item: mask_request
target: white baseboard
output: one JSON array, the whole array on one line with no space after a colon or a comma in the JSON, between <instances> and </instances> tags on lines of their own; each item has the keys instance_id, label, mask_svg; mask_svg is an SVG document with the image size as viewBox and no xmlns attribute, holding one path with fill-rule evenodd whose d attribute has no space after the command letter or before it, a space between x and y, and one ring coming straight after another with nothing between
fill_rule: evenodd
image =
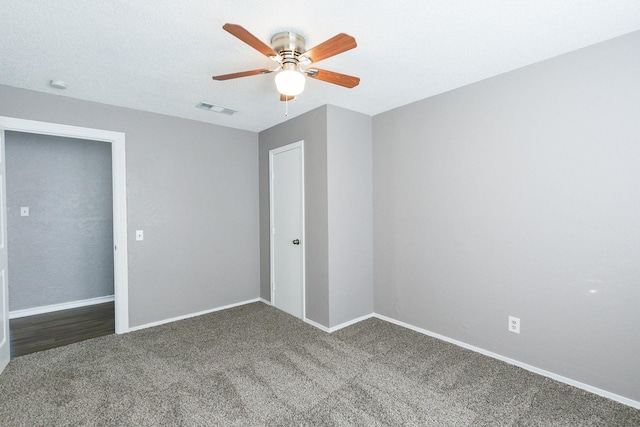
<instances>
[{"instance_id":1,"label":"white baseboard","mask_svg":"<svg viewBox=\"0 0 640 427\"><path fill-rule=\"evenodd\" d=\"M47 313L52 312L87 306L111 302L114 302L114 295L105 296L69 302L37 307L11 311L9 313L9 318L12 319Z\"/></svg>"},{"instance_id":2,"label":"white baseboard","mask_svg":"<svg viewBox=\"0 0 640 427\"><path fill-rule=\"evenodd\" d=\"M380 314L373 314L374 317L406 328L447 342L464 348L519 367L529 371L555 380L584 390L595 394L621 403L625 405L640 409L640 402L601 389L536 367L502 355L459 341L397 320Z\"/></svg>"},{"instance_id":3,"label":"white baseboard","mask_svg":"<svg viewBox=\"0 0 640 427\"><path fill-rule=\"evenodd\" d=\"M349 326L360 322L368 319L374 316L374 313L370 313L372 314L365 315L357 318L329 328L329 333L334 332Z\"/></svg>"},{"instance_id":4,"label":"white baseboard","mask_svg":"<svg viewBox=\"0 0 640 427\"><path fill-rule=\"evenodd\" d=\"M351 320L335 326L331 327L327 327L309 319L305 317L304 321L309 324L328 333L332 333L341 329L368 319L375 315L372 313Z\"/></svg>"},{"instance_id":5,"label":"white baseboard","mask_svg":"<svg viewBox=\"0 0 640 427\"><path fill-rule=\"evenodd\" d=\"M305 317L301 320L327 333L331 333L351 325L373 317L375 314L371 313L343 323L330 328L316 322ZM271 302L266 300L262 298L259 298L260 302L264 303L271 306Z\"/></svg>"},{"instance_id":6,"label":"white baseboard","mask_svg":"<svg viewBox=\"0 0 640 427\"><path fill-rule=\"evenodd\" d=\"M254 299L248 300L215 308L202 311L179 316L171 318L153 322L137 326L131 327L128 330L128 332L136 331L177 321L199 316L210 313L227 309L260 301L260 298L256 298Z\"/></svg>"},{"instance_id":7,"label":"white baseboard","mask_svg":"<svg viewBox=\"0 0 640 427\"><path fill-rule=\"evenodd\" d=\"M367 319L373 316L373 314L369 314L361 317L330 328L316 322L305 317L303 321L327 333L331 333L340 329ZM266 300L262 298L259 298L259 301L263 303L272 306L271 302Z\"/></svg>"},{"instance_id":8,"label":"white baseboard","mask_svg":"<svg viewBox=\"0 0 640 427\"><path fill-rule=\"evenodd\" d=\"M316 322L305 317L303 320L305 322L325 332L329 333L331 332L329 328L323 325Z\"/></svg>"}]
</instances>

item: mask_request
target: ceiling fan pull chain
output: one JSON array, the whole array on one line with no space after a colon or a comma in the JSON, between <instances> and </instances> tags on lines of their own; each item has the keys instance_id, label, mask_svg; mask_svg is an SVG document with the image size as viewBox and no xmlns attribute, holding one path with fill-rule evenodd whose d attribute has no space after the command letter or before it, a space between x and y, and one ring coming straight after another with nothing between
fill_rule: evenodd
<instances>
[{"instance_id":1,"label":"ceiling fan pull chain","mask_svg":"<svg viewBox=\"0 0 640 427\"><path fill-rule=\"evenodd\" d=\"M290 97L286 96L285 101L285 115L287 118L288 114L288 102L289 98Z\"/></svg>"}]
</instances>

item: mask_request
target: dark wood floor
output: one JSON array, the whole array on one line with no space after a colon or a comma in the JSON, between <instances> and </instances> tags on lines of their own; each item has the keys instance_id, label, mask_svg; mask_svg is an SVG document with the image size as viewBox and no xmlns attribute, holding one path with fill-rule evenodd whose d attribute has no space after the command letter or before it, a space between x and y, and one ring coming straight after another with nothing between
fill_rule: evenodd
<instances>
[{"instance_id":1,"label":"dark wood floor","mask_svg":"<svg viewBox=\"0 0 640 427\"><path fill-rule=\"evenodd\" d=\"M11 354L12 358L89 339L115 333L115 325L114 302L107 303L19 318L10 320Z\"/></svg>"}]
</instances>

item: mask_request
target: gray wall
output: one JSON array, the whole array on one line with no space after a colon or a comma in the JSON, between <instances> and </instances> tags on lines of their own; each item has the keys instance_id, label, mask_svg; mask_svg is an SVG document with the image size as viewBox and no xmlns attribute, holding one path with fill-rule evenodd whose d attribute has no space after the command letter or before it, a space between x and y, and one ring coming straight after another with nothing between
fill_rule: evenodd
<instances>
[{"instance_id":1,"label":"gray wall","mask_svg":"<svg viewBox=\"0 0 640 427\"><path fill-rule=\"evenodd\" d=\"M113 226L111 155L111 144L101 142L15 132L6 132L5 142L7 199L8 259L10 272L9 301L10 311L113 295ZM20 213L21 206L29 207L30 215L24 218Z\"/></svg>"},{"instance_id":2,"label":"gray wall","mask_svg":"<svg viewBox=\"0 0 640 427\"><path fill-rule=\"evenodd\" d=\"M305 250L306 262L305 281L306 299L305 304L307 318L323 325L329 325L328 251L327 169L327 108L324 106L259 133L260 193L260 235L261 297L266 300L270 300L269 180L268 178L269 164L268 156L269 150L295 142L304 140L305 184L305 225L306 241Z\"/></svg>"},{"instance_id":3,"label":"gray wall","mask_svg":"<svg viewBox=\"0 0 640 427\"><path fill-rule=\"evenodd\" d=\"M373 308L372 177L372 120L369 116L333 106L327 106L327 129L328 239L330 327L373 313Z\"/></svg>"},{"instance_id":4,"label":"gray wall","mask_svg":"<svg viewBox=\"0 0 640 427\"><path fill-rule=\"evenodd\" d=\"M372 196L372 158L371 117L333 106L324 106L259 133L260 170L261 296L270 301L270 260L268 152L272 149L304 139L305 159L305 173L306 289L306 317L324 326L332 327L373 312Z\"/></svg>"},{"instance_id":5,"label":"gray wall","mask_svg":"<svg viewBox=\"0 0 640 427\"><path fill-rule=\"evenodd\" d=\"M35 120L123 132L126 136L127 200L130 326L135 326L257 298L259 294L258 161L257 134L193 121L4 86L0 86L0 115ZM135 229L145 229L145 241L136 243L134 236Z\"/></svg>"},{"instance_id":6,"label":"gray wall","mask_svg":"<svg viewBox=\"0 0 640 427\"><path fill-rule=\"evenodd\" d=\"M376 312L591 385L640 401L640 307L640 32L621 37L373 117L374 151L374 279ZM507 332L507 316L521 317L521 335Z\"/></svg>"}]
</instances>

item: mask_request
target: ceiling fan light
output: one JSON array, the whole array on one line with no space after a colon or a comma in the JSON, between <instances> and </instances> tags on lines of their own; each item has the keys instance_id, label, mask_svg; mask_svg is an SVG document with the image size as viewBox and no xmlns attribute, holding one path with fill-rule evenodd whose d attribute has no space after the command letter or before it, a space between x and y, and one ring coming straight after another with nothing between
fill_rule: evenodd
<instances>
[{"instance_id":1,"label":"ceiling fan light","mask_svg":"<svg viewBox=\"0 0 640 427\"><path fill-rule=\"evenodd\" d=\"M304 75L298 71L290 69L281 70L276 76L275 81L277 89L281 94L288 96L296 96L303 92L306 80Z\"/></svg>"}]
</instances>

